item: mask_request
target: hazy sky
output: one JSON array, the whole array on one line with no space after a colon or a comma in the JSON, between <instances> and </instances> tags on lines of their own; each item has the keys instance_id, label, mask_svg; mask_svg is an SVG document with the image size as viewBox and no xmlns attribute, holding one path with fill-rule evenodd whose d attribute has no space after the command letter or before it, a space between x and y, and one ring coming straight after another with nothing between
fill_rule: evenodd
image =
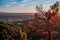
<instances>
[{"instance_id":1,"label":"hazy sky","mask_svg":"<svg viewBox=\"0 0 60 40\"><path fill-rule=\"evenodd\" d=\"M58 1L60 2L60 0L0 0L0 12L21 12L19 13L23 12L23 13L27 12L32 13L36 12L35 6L38 5L42 4L44 10L46 10L50 7L49 6Z\"/></svg>"}]
</instances>

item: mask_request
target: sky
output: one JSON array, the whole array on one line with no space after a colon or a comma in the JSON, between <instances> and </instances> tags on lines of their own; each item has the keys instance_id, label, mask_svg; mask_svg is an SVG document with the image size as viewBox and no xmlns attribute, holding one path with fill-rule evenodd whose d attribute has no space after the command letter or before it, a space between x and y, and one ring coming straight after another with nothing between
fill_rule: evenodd
<instances>
[{"instance_id":1,"label":"sky","mask_svg":"<svg viewBox=\"0 0 60 40\"><path fill-rule=\"evenodd\" d=\"M36 5L38 5L42 4L44 10L48 10L50 5L51 5L58 1L60 2L60 0L0 0L0 12L11 12L15 13L13 12L18 13L35 13L36 11Z\"/></svg>"}]
</instances>

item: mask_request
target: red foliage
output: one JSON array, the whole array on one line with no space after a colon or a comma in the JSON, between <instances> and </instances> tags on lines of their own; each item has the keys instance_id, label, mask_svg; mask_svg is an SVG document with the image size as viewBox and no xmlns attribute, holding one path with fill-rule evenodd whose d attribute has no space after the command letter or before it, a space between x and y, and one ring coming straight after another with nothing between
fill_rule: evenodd
<instances>
[{"instance_id":1,"label":"red foliage","mask_svg":"<svg viewBox=\"0 0 60 40\"><path fill-rule=\"evenodd\" d=\"M35 17L37 18L41 18L40 15L40 13L35 13Z\"/></svg>"},{"instance_id":2,"label":"red foliage","mask_svg":"<svg viewBox=\"0 0 60 40\"><path fill-rule=\"evenodd\" d=\"M56 25L56 17L54 16L50 18L49 23L52 25Z\"/></svg>"},{"instance_id":3,"label":"red foliage","mask_svg":"<svg viewBox=\"0 0 60 40\"><path fill-rule=\"evenodd\" d=\"M39 29L36 31L36 35L42 35L44 30L43 29Z\"/></svg>"},{"instance_id":4,"label":"red foliage","mask_svg":"<svg viewBox=\"0 0 60 40\"><path fill-rule=\"evenodd\" d=\"M32 29L33 27L34 29L34 21L29 21L27 25L28 25L28 27Z\"/></svg>"}]
</instances>

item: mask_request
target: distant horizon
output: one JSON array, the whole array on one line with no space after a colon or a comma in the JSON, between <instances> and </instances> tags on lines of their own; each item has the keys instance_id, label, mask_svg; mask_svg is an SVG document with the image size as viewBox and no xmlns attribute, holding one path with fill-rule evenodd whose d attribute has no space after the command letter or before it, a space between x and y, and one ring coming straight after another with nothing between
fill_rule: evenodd
<instances>
[{"instance_id":1,"label":"distant horizon","mask_svg":"<svg viewBox=\"0 0 60 40\"><path fill-rule=\"evenodd\" d=\"M0 12L1 13L31 13L33 12ZM36 12L35 12L34 13L38 13Z\"/></svg>"}]
</instances>

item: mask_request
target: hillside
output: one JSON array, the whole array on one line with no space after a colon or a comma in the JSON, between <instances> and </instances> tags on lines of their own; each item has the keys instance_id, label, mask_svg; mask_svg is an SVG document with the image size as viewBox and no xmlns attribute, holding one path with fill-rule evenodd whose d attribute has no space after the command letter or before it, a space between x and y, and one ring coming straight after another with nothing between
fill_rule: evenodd
<instances>
[{"instance_id":1,"label":"hillside","mask_svg":"<svg viewBox=\"0 0 60 40\"><path fill-rule=\"evenodd\" d=\"M11 24L0 22L0 40L24 40L21 28L18 26Z\"/></svg>"}]
</instances>

